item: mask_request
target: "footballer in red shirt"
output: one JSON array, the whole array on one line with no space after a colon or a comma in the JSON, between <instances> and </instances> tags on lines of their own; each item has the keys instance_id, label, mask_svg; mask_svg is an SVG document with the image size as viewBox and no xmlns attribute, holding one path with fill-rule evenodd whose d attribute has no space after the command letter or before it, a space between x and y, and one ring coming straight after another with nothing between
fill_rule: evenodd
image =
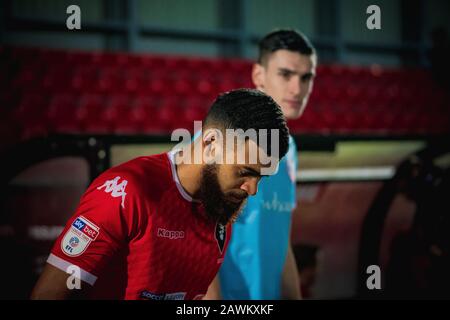
<instances>
[{"instance_id":1,"label":"footballer in red shirt","mask_svg":"<svg viewBox=\"0 0 450 320\"><path fill-rule=\"evenodd\" d=\"M278 105L268 96L256 90L240 89L220 95L213 104L202 126L202 135L186 147L162 154L137 158L107 170L93 181L80 200L80 204L53 246L45 267L31 295L32 299L67 299L71 298L172 300L201 299L221 266L231 233L231 223L240 211L247 197L257 193L257 185L269 165L259 159L255 162L250 161L251 145L277 163L286 153L288 146L288 131L284 117ZM245 161L238 162L236 154L240 141L221 139L227 129L265 129L268 144L262 145L260 135L257 139L247 138L241 141L245 148ZM81 282L80 288L74 288L68 284L73 270L78 271L73 273ZM270 129L278 129L277 139L271 139ZM271 147L273 141L278 145L276 154ZM199 161L194 160L199 149L202 155ZM224 146L229 143L233 143L231 149Z\"/></svg>"}]
</instances>

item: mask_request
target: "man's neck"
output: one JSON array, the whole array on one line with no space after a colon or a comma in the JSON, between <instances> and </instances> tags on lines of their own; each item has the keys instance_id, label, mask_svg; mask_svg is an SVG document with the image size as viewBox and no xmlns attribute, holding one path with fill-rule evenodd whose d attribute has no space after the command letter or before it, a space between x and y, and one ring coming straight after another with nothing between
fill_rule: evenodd
<instances>
[{"instance_id":1,"label":"man's neck","mask_svg":"<svg viewBox=\"0 0 450 320\"><path fill-rule=\"evenodd\" d=\"M175 162L176 172L181 185L186 192L194 199L194 196L200 188L201 171L202 165L193 163L193 144L191 144L175 154ZM190 161L186 161L189 159L186 155L187 153L191 153Z\"/></svg>"}]
</instances>

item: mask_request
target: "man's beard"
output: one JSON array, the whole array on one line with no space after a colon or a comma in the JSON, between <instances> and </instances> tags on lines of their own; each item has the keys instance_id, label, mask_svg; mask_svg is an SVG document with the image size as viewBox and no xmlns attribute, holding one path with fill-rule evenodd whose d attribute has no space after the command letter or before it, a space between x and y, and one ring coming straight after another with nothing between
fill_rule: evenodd
<instances>
[{"instance_id":1,"label":"man's beard","mask_svg":"<svg viewBox=\"0 0 450 320\"><path fill-rule=\"evenodd\" d=\"M202 171L201 178L201 183L199 191L196 193L195 198L199 199L203 204L207 215L209 217L214 221L226 225L229 221L234 222L242 209L246 201L246 196L242 190L242 193L231 192L225 193L222 191L219 183L217 174L218 168L217 164L212 165L205 165Z\"/></svg>"}]
</instances>

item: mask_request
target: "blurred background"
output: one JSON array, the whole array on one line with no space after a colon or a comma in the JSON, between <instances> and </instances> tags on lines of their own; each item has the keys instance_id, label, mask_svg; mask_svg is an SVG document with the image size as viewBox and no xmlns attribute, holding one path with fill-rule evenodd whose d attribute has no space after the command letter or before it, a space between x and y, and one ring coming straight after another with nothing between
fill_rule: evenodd
<instances>
[{"instance_id":1,"label":"blurred background","mask_svg":"<svg viewBox=\"0 0 450 320\"><path fill-rule=\"evenodd\" d=\"M292 237L305 298L316 299L403 298L449 298L450 274L449 146L450 118L449 75L450 47L448 35L450 28L450 2L443 0L226 0L90 0L80 1L32 0L10 1L0 1L0 156L1 160L0 227L0 299L26 299L45 262L52 244L75 209L82 194L92 179L109 167L139 156L167 151L174 145L169 136L175 128L194 129L193 120L202 120L217 93L240 87L252 87L250 71L257 52L257 40L275 28L295 28L306 34L318 50L319 66L312 96L303 117L288 124L299 148L298 204L294 217ZM381 8L381 30L368 30L366 8L374 3ZM68 30L66 9L73 3L81 9L81 30ZM367 267L378 264L381 272L381 290L369 290Z\"/></svg>"}]
</instances>

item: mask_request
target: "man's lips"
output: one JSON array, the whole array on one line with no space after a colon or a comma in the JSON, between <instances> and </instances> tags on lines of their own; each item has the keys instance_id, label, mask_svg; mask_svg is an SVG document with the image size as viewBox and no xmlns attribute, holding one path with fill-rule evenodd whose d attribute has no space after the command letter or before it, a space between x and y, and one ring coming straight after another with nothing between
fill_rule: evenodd
<instances>
[{"instance_id":1,"label":"man's lips","mask_svg":"<svg viewBox=\"0 0 450 320\"><path fill-rule=\"evenodd\" d=\"M297 100L286 100L288 99L284 100L284 101L289 107L294 108L299 108L301 105L301 101Z\"/></svg>"}]
</instances>

